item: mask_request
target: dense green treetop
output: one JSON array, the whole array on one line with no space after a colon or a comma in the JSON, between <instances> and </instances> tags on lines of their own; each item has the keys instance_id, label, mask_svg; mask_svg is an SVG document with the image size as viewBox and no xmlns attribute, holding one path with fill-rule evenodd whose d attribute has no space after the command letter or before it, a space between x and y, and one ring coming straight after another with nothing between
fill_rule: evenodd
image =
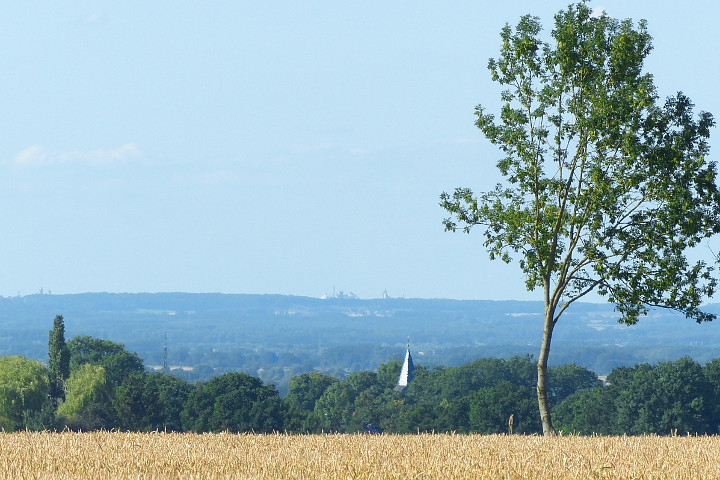
<instances>
[{"instance_id":1,"label":"dense green treetop","mask_svg":"<svg viewBox=\"0 0 720 480\"><path fill-rule=\"evenodd\" d=\"M86 336L78 336L70 340L67 344L70 354L70 370L75 370L85 363L104 367L106 377L111 384L116 386L121 384L128 376L134 373L142 373L144 369L143 361L138 355L127 351L122 344L103 339Z\"/></svg>"},{"instance_id":2,"label":"dense green treetop","mask_svg":"<svg viewBox=\"0 0 720 480\"><path fill-rule=\"evenodd\" d=\"M595 373L577 365L573 364L563 364L549 370L550 375L550 394L554 404L558 404L570 395L580 390L599 386L600 381Z\"/></svg>"},{"instance_id":3,"label":"dense green treetop","mask_svg":"<svg viewBox=\"0 0 720 480\"><path fill-rule=\"evenodd\" d=\"M338 382L338 378L319 372L309 372L293 377L289 383L289 394L284 398L290 408L295 408L300 410L309 411L313 410L317 401L329 386Z\"/></svg>"},{"instance_id":4,"label":"dense green treetop","mask_svg":"<svg viewBox=\"0 0 720 480\"><path fill-rule=\"evenodd\" d=\"M116 409L121 428L136 431L183 431L181 413L190 394L194 388L191 384L181 379L165 373L133 373L116 389L113 400L113 404Z\"/></svg>"},{"instance_id":5,"label":"dense green treetop","mask_svg":"<svg viewBox=\"0 0 720 480\"><path fill-rule=\"evenodd\" d=\"M284 410L276 389L271 385L264 385L260 379L244 373L227 373L211 380L191 392L182 414L183 425L187 429L195 432L228 430L234 432L265 432L282 431L284 416Z\"/></svg>"}]
</instances>

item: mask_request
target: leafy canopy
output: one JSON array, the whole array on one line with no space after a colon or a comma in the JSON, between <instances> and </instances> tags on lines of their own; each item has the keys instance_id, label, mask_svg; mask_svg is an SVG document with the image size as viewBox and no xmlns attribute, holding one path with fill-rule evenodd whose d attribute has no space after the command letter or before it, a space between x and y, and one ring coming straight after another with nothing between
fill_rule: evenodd
<instances>
[{"instance_id":1,"label":"leafy canopy","mask_svg":"<svg viewBox=\"0 0 720 480\"><path fill-rule=\"evenodd\" d=\"M66 400L60 404L57 410L58 415L69 418L77 417L82 414L87 407L93 404L101 404L107 402L111 396L111 388L106 377L105 369L102 366L86 363L81 365L72 372L66 383L67 387Z\"/></svg>"},{"instance_id":2,"label":"leafy canopy","mask_svg":"<svg viewBox=\"0 0 720 480\"><path fill-rule=\"evenodd\" d=\"M123 344L87 336L78 336L71 339L67 344L70 355L69 363L71 372L85 364L89 364L103 367L108 381L114 386L118 386L133 373L142 373L144 369L143 361L136 353L128 352Z\"/></svg>"},{"instance_id":3,"label":"leafy canopy","mask_svg":"<svg viewBox=\"0 0 720 480\"><path fill-rule=\"evenodd\" d=\"M653 47L644 22L620 21L603 14L596 17L584 2L570 6L556 15L551 43L544 39L538 17L524 16L514 29L507 25L503 30L500 57L488 61L492 79L503 87L499 117L480 106L476 107L476 127L505 154L497 165L505 181L492 190L476 195L469 187L441 194L441 206L451 214L444 220L445 230L469 232L475 225L484 228L485 244L491 258L508 262L517 257L529 290L543 287L546 306L554 316L554 323L569 304L594 290L614 303L623 323L632 324L653 305L676 310L699 322L715 318L699 309L703 299L713 294L717 283L711 266L702 261L690 262L685 252L720 231L720 195L717 188L715 163L707 160L709 134L714 121L710 113L693 114L693 103L680 92L660 105L651 74L643 73L643 61Z\"/></svg>"},{"instance_id":4,"label":"leafy canopy","mask_svg":"<svg viewBox=\"0 0 720 480\"><path fill-rule=\"evenodd\" d=\"M47 368L38 361L19 356L0 356L0 430L13 431L23 427L28 414L40 412L47 400L50 389Z\"/></svg>"}]
</instances>

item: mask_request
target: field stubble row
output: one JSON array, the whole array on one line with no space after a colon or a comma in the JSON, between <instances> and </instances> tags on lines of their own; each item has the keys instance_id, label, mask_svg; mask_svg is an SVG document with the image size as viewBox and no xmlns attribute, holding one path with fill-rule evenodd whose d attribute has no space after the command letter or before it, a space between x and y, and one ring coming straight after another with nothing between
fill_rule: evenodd
<instances>
[{"instance_id":1,"label":"field stubble row","mask_svg":"<svg viewBox=\"0 0 720 480\"><path fill-rule=\"evenodd\" d=\"M20 432L0 434L0 478L46 479L118 478L137 479L165 478L318 479L584 479L595 478L644 479L720 479L720 437L584 437L570 436L551 438L532 436L423 434L416 435L294 435L135 433L107 432L81 433Z\"/></svg>"}]
</instances>

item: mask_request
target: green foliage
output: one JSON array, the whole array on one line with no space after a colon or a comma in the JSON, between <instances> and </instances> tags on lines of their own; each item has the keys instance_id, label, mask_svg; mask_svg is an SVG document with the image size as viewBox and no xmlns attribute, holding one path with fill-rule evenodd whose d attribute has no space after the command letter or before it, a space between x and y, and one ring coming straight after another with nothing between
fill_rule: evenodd
<instances>
[{"instance_id":1,"label":"green foliage","mask_svg":"<svg viewBox=\"0 0 720 480\"><path fill-rule=\"evenodd\" d=\"M122 384L130 375L144 373L144 367L142 359L135 353L128 352L124 350L119 352L113 353L105 357L99 364L105 369L108 381L115 386Z\"/></svg>"},{"instance_id":2,"label":"green foliage","mask_svg":"<svg viewBox=\"0 0 720 480\"><path fill-rule=\"evenodd\" d=\"M181 416L185 429L197 432L211 431L252 432L265 432L282 431L284 419L284 410L277 392L273 386L265 386L260 379L243 373L228 373L211 380L191 392Z\"/></svg>"},{"instance_id":3,"label":"green foliage","mask_svg":"<svg viewBox=\"0 0 720 480\"><path fill-rule=\"evenodd\" d=\"M719 231L720 195L715 184L715 165L707 160L709 129L714 123L711 115L704 112L695 121L690 100L680 93L659 107L651 75L642 73L643 60L652 47L643 21L636 30L631 21L617 21L604 15L595 19L586 5L578 3L555 17L554 46L541 40L538 18L524 16L514 30L507 26L502 33L501 57L488 63L494 80L506 87L499 122L482 107L477 107L477 125L489 140L499 146L506 156L497 164L509 187L501 187L476 197L469 189L459 188L453 195L443 194L441 205L453 215L444 222L448 230L485 226L486 245L492 257L508 261L517 254L529 288L550 287L552 296L572 301L595 289L614 303L626 323L634 323L650 304L677 309L700 321L712 318L697 310L703 298L713 293L716 282L704 261L689 265L684 250Z\"/></svg>"},{"instance_id":4,"label":"green foliage","mask_svg":"<svg viewBox=\"0 0 720 480\"><path fill-rule=\"evenodd\" d=\"M103 367L108 381L114 386L118 386L133 373L142 373L144 369L143 362L137 354L128 352L122 344L102 339L95 338L88 336L78 336L70 340L67 345L70 352L70 368L72 372L84 364L90 364Z\"/></svg>"},{"instance_id":5,"label":"green foliage","mask_svg":"<svg viewBox=\"0 0 720 480\"><path fill-rule=\"evenodd\" d=\"M106 357L112 354L121 352L124 348L123 344L116 343L109 340L95 338L88 336L78 336L71 339L68 343L68 347L71 353L70 364L71 370L74 370L83 364L98 364L103 361Z\"/></svg>"},{"instance_id":6,"label":"green foliage","mask_svg":"<svg viewBox=\"0 0 720 480\"><path fill-rule=\"evenodd\" d=\"M66 400L58 406L57 413L68 427L79 430L94 430L114 427L119 423L113 403L116 388L132 375L144 372L143 362L137 354L126 351L123 345L112 341L85 336L78 336L66 343L69 353L70 376L66 382Z\"/></svg>"},{"instance_id":7,"label":"green foliage","mask_svg":"<svg viewBox=\"0 0 720 480\"><path fill-rule=\"evenodd\" d=\"M537 432L537 419L532 420L532 413L537 411L532 402L534 383L532 373L535 367L530 356L506 360L485 358L454 368L439 367L431 370L421 366L416 367L414 379L403 393L393 391L397 363L391 362L381 367L378 373L360 372L330 386L316 403L314 412L308 417L308 431L343 432L350 433L360 431L367 422L380 427L387 432L403 433L428 432L455 432L462 433L475 431L490 432L499 431L511 413L522 419L519 432Z\"/></svg>"},{"instance_id":8,"label":"green foliage","mask_svg":"<svg viewBox=\"0 0 720 480\"><path fill-rule=\"evenodd\" d=\"M720 433L720 358L707 362L703 368L703 374L710 388L712 397L716 401L711 401L708 406L713 420L711 429L712 433Z\"/></svg>"},{"instance_id":9,"label":"green foliage","mask_svg":"<svg viewBox=\"0 0 720 480\"><path fill-rule=\"evenodd\" d=\"M515 356L508 360L493 358L483 358L455 367L447 369L443 374L441 381L439 385L443 395L447 398L466 396L481 388L494 386L502 382L507 382L517 385L525 385L532 386L534 382L534 376L536 369L531 356Z\"/></svg>"},{"instance_id":10,"label":"green foliage","mask_svg":"<svg viewBox=\"0 0 720 480\"><path fill-rule=\"evenodd\" d=\"M69 422L68 426L83 426L87 429L103 428L105 425L96 425L98 419L104 420L106 416L103 412L107 410L106 406L111 399L112 389L106 377L105 369L101 366L84 363L72 371L66 383L67 390L65 401L60 404L57 410L57 415L63 417Z\"/></svg>"},{"instance_id":11,"label":"green foliage","mask_svg":"<svg viewBox=\"0 0 720 480\"><path fill-rule=\"evenodd\" d=\"M38 432L56 430L58 426L55 412L56 408L54 403L49 397L39 410L23 410L23 428L30 431L40 431Z\"/></svg>"},{"instance_id":12,"label":"green foliage","mask_svg":"<svg viewBox=\"0 0 720 480\"><path fill-rule=\"evenodd\" d=\"M133 431L182 431L181 413L193 388L189 383L174 376L162 373L133 373L116 389L113 401L113 405L116 411L120 428Z\"/></svg>"},{"instance_id":13,"label":"green foliage","mask_svg":"<svg viewBox=\"0 0 720 480\"><path fill-rule=\"evenodd\" d=\"M514 418L514 432L521 434L537 433L541 431L538 409L534 389L528 386L513 384L507 381L503 381L493 387L482 388L471 395L469 417L470 425L473 431L485 434L508 433L508 421L511 414Z\"/></svg>"},{"instance_id":14,"label":"green foliage","mask_svg":"<svg viewBox=\"0 0 720 480\"><path fill-rule=\"evenodd\" d=\"M667 434L674 430L681 432L706 433L712 416L711 405L711 388L705 377L699 364L688 357L684 357L674 362L663 362L655 366L640 365L631 370L630 380L618 394L617 401L617 421L629 434L639 434L647 432Z\"/></svg>"},{"instance_id":15,"label":"green foliage","mask_svg":"<svg viewBox=\"0 0 720 480\"><path fill-rule=\"evenodd\" d=\"M504 154L497 165L506 182L476 196L470 188L457 188L453 194L442 193L440 205L451 215L444 220L445 230L469 232L475 225L483 228L488 255L509 262L516 257L528 290L542 289L545 306L545 325L538 365L538 398L545 434L555 433L550 420L546 373L553 328L564 311L575 301L594 291L609 299L625 324L633 324L653 306L676 310L699 322L715 319L715 315L700 310L701 303L715 292L717 282L712 268L703 261L689 262L686 250L720 232L720 201L715 163L707 160L709 131L714 124L713 116L703 111L695 118L691 101L680 92L660 105L651 74L643 73L643 64L652 47L645 22L620 21L604 15L594 17L585 1L557 13L550 43L544 39L538 17L523 16L515 28L503 27L500 57L488 61L491 78L503 87L499 118L478 105L476 125Z\"/></svg>"},{"instance_id":16,"label":"green foliage","mask_svg":"<svg viewBox=\"0 0 720 480\"><path fill-rule=\"evenodd\" d=\"M473 391L496 384L503 380L510 381L510 373L504 360L492 358L483 358L457 367L449 368L444 374L439 385L445 398L453 398L467 395Z\"/></svg>"},{"instance_id":17,"label":"green foliage","mask_svg":"<svg viewBox=\"0 0 720 480\"><path fill-rule=\"evenodd\" d=\"M338 378L319 372L309 372L294 377L290 380L289 387L289 393L285 398L286 403L293 408L306 411L310 411L314 409L316 402L330 385L338 382Z\"/></svg>"},{"instance_id":18,"label":"green foliage","mask_svg":"<svg viewBox=\"0 0 720 480\"><path fill-rule=\"evenodd\" d=\"M394 388L397 384L401 372L403 361L398 360L394 360L380 365L377 372L378 383L384 387Z\"/></svg>"},{"instance_id":19,"label":"green foliage","mask_svg":"<svg viewBox=\"0 0 720 480\"><path fill-rule=\"evenodd\" d=\"M717 433L717 423L716 406L720 400L717 392L720 384L714 374L716 364L712 362L704 368L687 356L672 362L663 362L656 365L643 364L616 369L608 377L609 386L581 390L566 398L556 409L556 420L560 429L581 434L631 434L636 435L649 433L668 434L675 432L695 434Z\"/></svg>"},{"instance_id":20,"label":"green foliage","mask_svg":"<svg viewBox=\"0 0 720 480\"><path fill-rule=\"evenodd\" d=\"M555 404L559 403L569 396L580 390L594 387L600 385L600 381L595 373L588 370L575 364L565 364L549 369L550 381L550 396Z\"/></svg>"},{"instance_id":21,"label":"green foliage","mask_svg":"<svg viewBox=\"0 0 720 480\"><path fill-rule=\"evenodd\" d=\"M298 432L359 432L368 422L388 433L450 432L504 433L511 413L514 417L514 433L534 434L542 431L534 395L533 359L528 356L505 360L484 358L455 368L417 366L415 378L403 393L393 391L396 361L383 365L377 373L366 371L353 374L341 380L315 371L293 377L290 394L281 401L275 388L248 374L230 373L195 387L178 378L162 373L132 373L119 387L113 388L100 365L84 364L73 371L67 382L67 398L57 410L57 423L49 397L48 370L39 363L22 357L0 357L0 426L6 430L64 428L86 430L118 428L137 431L166 430L265 432L288 430ZM686 356L676 361L617 368L608 375L608 384L603 386L592 372L571 363L550 369L556 426L565 433L620 435L625 434L718 433L720 396L720 358L702 366Z\"/></svg>"},{"instance_id":22,"label":"green foliage","mask_svg":"<svg viewBox=\"0 0 720 480\"><path fill-rule=\"evenodd\" d=\"M56 402L64 400L65 396L65 380L70 376L70 352L65 341L65 333L64 320L62 315L57 315L54 319L53 324L53 328L49 333L49 360L50 396Z\"/></svg>"},{"instance_id":23,"label":"green foliage","mask_svg":"<svg viewBox=\"0 0 720 480\"><path fill-rule=\"evenodd\" d=\"M38 415L46 406L48 402L48 396L50 389L47 369L39 362L20 356L1 356L0 361L0 431L14 431L29 426L30 420Z\"/></svg>"},{"instance_id":24,"label":"green foliage","mask_svg":"<svg viewBox=\"0 0 720 480\"><path fill-rule=\"evenodd\" d=\"M288 412L288 418L285 427L286 430L293 431L306 431L311 429L311 425L306 422L309 416L314 409L317 401L330 386L338 382L338 379L332 376L318 372L309 372L293 377L289 383L289 393L285 396L283 400Z\"/></svg>"},{"instance_id":25,"label":"green foliage","mask_svg":"<svg viewBox=\"0 0 720 480\"><path fill-rule=\"evenodd\" d=\"M554 420L558 429L563 432L585 435L599 434L606 435L624 434L617 420L617 396L619 389L614 386L603 387L599 386L581 390L565 398L554 410Z\"/></svg>"},{"instance_id":26,"label":"green foliage","mask_svg":"<svg viewBox=\"0 0 720 480\"><path fill-rule=\"evenodd\" d=\"M444 371L439 383L441 399L440 408L436 408L440 431L450 431L492 433L507 432L507 420L511 414L515 415L516 425L515 432L537 433L537 421L531 419L531 414L536 412L537 408L527 404L528 394L531 401L534 390L534 376L536 369L531 356L515 356L508 360L489 358L484 358Z\"/></svg>"},{"instance_id":27,"label":"green foliage","mask_svg":"<svg viewBox=\"0 0 720 480\"><path fill-rule=\"evenodd\" d=\"M169 331L168 363L173 374L190 382L203 381L230 371L242 371L259 376L265 384L275 384L281 396L287 395L289 378L315 369L340 378L354 371L375 370L390 359L403 360L401 346L382 345L400 331L411 331L421 342L412 347L417 360L429 367L441 365L454 367L484 356L502 358L536 352L537 332L543 319L535 315L511 316L507 314L541 312L543 306L537 302L462 301L435 299L360 299L331 302L307 297L235 295L224 296L180 294L77 294L73 295L50 295L0 299L0 317L4 318L0 354L21 355L47 363L48 355L47 335L56 312L72 311L73 325L87 334L125 344L128 351L136 352L147 365L162 365L162 318L150 310L154 308L176 311ZM603 329L603 342L596 341L598 333L592 325L599 315L613 315L611 304L580 303L573 306L570 316L563 316L563 330L553 337L554 347L550 365L573 362L604 375L620 365L674 360L688 354L703 364L718 354L705 339L720 329L720 324L703 324L687 328L683 316L670 311L656 311L642 329ZM369 312L383 311L394 319L367 316L360 322L344 315L346 311ZM292 312L301 311L313 317L311 329L308 323L291 321ZM361 342L349 354L344 346ZM322 332L322 348L318 350L318 332ZM718 313L720 307L711 304L706 307ZM195 367L191 370L181 370L178 366ZM203 316L202 325L194 319Z\"/></svg>"},{"instance_id":28,"label":"green foliage","mask_svg":"<svg viewBox=\"0 0 720 480\"><path fill-rule=\"evenodd\" d=\"M392 363L385 369L381 368L384 376L368 371L358 372L347 376L344 380L329 386L315 404L315 409L306 421L307 430L315 432L342 432L353 433L363 431L366 424L372 424L385 430L403 432L406 422L403 417L407 406L405 393L395 392L394 388L396 380L390 382L389 372L396 366Z\"/></svg>"},{"instance_id":29,"label":"green foliage","mask_svg":"<svg viewBox=\"0 0 720 480\"><path fill-rule=\"evenodd\" d=\"M330 385L316 402L313 414L310 420L311 424L315 431L332 432L355 432L362 431L364 423L373 423L373 418L366 418L362 415L358 416L355 403L357 398L368 389L373 388L375 393L379 393L377 383L377 374L369 371L362 371L347 376L343 381ZM365 400L369 399L366 394Z\"/></svg>"}]
</instances>

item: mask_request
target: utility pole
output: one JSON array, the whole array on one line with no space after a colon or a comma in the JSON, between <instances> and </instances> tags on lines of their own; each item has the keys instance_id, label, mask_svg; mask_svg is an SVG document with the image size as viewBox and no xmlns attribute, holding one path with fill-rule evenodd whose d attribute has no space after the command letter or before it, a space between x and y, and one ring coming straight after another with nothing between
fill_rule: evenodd
<instances>
[{"instance_id":1,"label":"utility pole","mask_svg":"<svg viewBox=\"0 0 720 480\"><path fill-rule=\"evenodd\" d=\"M167 336L166 332L163 332L163 342L162 363L162 371L167 373L168 371L167 358Z\"/></svg>"}]
</instances>

